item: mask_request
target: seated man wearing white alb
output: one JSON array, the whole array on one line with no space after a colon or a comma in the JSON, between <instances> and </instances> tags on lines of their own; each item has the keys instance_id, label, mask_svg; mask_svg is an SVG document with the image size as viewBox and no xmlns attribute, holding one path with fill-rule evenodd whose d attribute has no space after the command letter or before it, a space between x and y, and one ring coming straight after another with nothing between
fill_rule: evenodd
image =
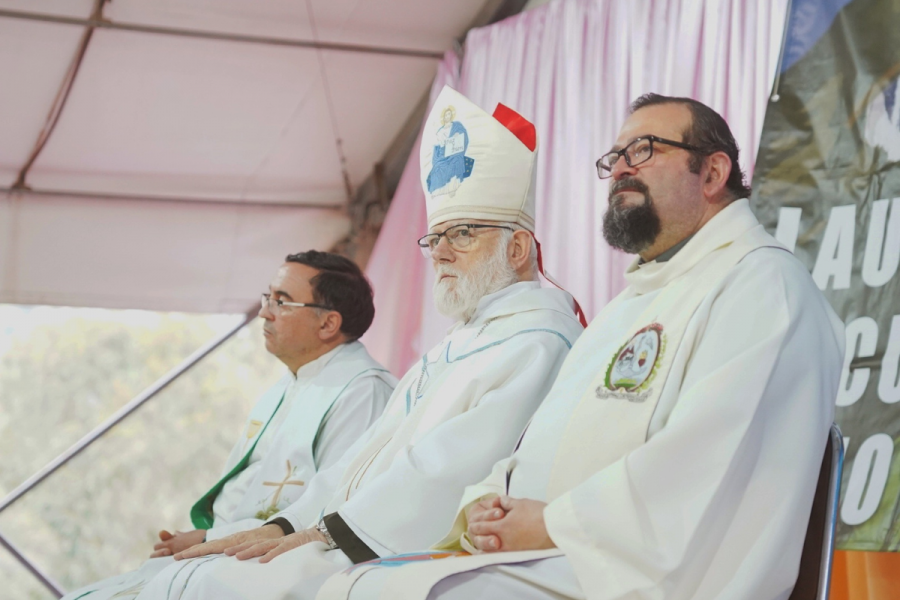
<instances>
[{"instance_id":1,"label":"seated man wearing white alb","mask_svg":"<svg viewBox=\"0 0 900 600\"><path fill-rule=\"evenodd\" d=\"M658 600L786 600L794 585L840 378L844 340L843 327L803 265L763 229L750 209L734 139L722 117L694 100L648 95L636 100L615 144L597 163L600 178L611 178L603 235L611 245L640 256L626 271L629 286L598 315L573 348L556 381L512 456L496 464L490 477L466 490L452 529L427 560L409 564L414 557L391 558L343 572L324 584L318 599L463 600L635 599Z\"/></svg>"},{"instance_id":2,"label":"seated man wearing white alb","mask_svg":"<svg viewBox=\"0 0 900 600\"><path fill-rule=\"evenodd\" d=\"M489 475L492 465L512 450L521 431L549 389L572 344L582 331L569 293L540 287L534 237L534 173L536 138L534 126L502 104L492 117L450 88L444 88L426 122L420 158L430 232L418 241L436 271L435 301L439 311L458 320L445 337L402 377L381 419L338 464L321 475L339 482L337 493L319 494L313 490L262 528L188 550L178 558L221 552L231 543L230 557L217 554L178 562L145 589L139 600L205 600L312 598L325 578L358 562L424 547L443 533L444 522L452 519L465 487Z\"/></svg>"},{"instance_id":3,"label":"seated man wearing white alb","mask_svg":"<svg viewBox=\"0 0 900 600\"><path fill-rule=\"evenodd\" d=\"M150 560L134 572L104 580L68 594L65 599L84 598L90 600L133 598L149 581L173 561L172 555L200 543L257 527L275 513L302 497L317 472L335 463L381 414L397 380L370 356L363 345L356 340L369 328L374 316L373 292L364 275L353 262L341 256L312 250L288 256L263 296L259 315L264 321L265 348L289 368L285 376L261 397L249 415L219 480L189 511L195 529L184 533L162 531Z\"/></svg>"}]
</instances>

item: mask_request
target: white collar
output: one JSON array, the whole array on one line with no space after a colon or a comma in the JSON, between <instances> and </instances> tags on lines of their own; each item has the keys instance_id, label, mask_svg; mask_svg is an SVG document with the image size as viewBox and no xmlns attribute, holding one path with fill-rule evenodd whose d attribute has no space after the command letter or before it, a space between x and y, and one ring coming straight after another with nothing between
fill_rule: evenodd
<instances>
[{"instance_id":1,"label":"white collar","mask_svg":"<svg viewBox=\"0 0 900 600\"><path fill-rule=\"evenodd\" d=\"M751 210L747 199L740 199L731 203L713 217L673 256L666 262L651 261L641 264L637 258L626 270L625 279L638 294L643 294L663 287L691 269L704 258L719 248L729 245L749 230L760 224Z\"/></svg>"},{"instance_id":2,"label":"white collar","mask_svg":"<svg viewBox=\"0 0 900 600\"><path fill-rule=\"evenodd\" d=\"M292 373L288 370L294 382L303 379L310 379L318 375L327 364L344 349L350 344L345 343L339 345L315 359L303 365L298 369L296 374Z\"/></svg>"}]
</instances>

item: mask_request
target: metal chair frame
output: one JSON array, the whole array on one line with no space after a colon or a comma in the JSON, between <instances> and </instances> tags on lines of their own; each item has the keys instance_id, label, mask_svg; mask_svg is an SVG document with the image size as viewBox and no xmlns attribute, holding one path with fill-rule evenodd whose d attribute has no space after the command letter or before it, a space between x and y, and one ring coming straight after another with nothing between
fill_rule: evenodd
<instances>
[{"instance_id":1,"label":"metal chair frame","mask_svg":"<svg viewBox=\"0 0 900 600\"><path fill-rule=\"evenodd\" d=\"M835 537L844 454L842 433L836 424L832 424L824 454L803 548L797 582L788 600L829 600Z\"/></svg>"}]
</instances>

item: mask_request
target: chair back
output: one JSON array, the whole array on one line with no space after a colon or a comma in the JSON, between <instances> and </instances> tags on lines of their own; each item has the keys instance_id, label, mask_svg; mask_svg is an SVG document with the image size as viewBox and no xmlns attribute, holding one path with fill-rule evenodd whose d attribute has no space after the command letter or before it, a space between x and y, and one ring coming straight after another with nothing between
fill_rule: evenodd
<instances>
[{"instance_id":1,"label":"chair back","mask_svg":"<svg viewBox=\"0 0 900 600\"><path fill-rule=\"evenodd\" d=\"M835 532L843 462L843 444L841 432L837 425L833 424L830 431L821 467L801 557L798 580L788 600L828 600L830 591Z\"/></svg>"}]
</instances>

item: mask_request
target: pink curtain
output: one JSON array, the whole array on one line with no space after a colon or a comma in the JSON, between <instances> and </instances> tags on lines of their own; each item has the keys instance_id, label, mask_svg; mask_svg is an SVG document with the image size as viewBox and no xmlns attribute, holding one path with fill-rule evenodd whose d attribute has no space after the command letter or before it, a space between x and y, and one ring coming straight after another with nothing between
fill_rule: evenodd
<instances>
[{"instance_id":1,"label":"pink curtain","mask_svg":"<svg viewBox=\"0 0 900 600\"><path fill-rule=\"evenodd\" d=\"M713 107L727 119L742 150L742 166L750 176L779 53L787 0L558 0L468 34L457 88L490 113L500 101L536 123L539 139L536 235L543 245L546 269L578 299L590 320L625 285L621 274L632 258L609 248L599 233L606 202L606 183L597 180L594 163L614 142L632 100L646 92L693 97ZM425 232L424 198L418 186L418 151L413 153L367 271L376 289L376 326L366 340L375 355L396 373L403 373L421 353L439 340L448 322L436 314L430 298L431 268L416 252L414 240ZM445 60L433 90L451 81Z\"/></svg>"},{"instance_id":2,"label":"pink curtain","mask_svg":"<svg viewBox=\"0 0 900 600\"><path fill-rule=\"evenodd\" d=\"M423 299L426 290L430 293L431 286L428 279L431 274L430 262L424 258L415 242L427 232L425 197L420 183L419 157L421 131L401 177L388 213L367 265L366 273L374 288L376 314L374 322L362 339L372 355L395 374L399 376L428 348L422 349ZM454 52L448 51L439 65L430 93L429 110L444 85L458 87L459 59Z\"/></svg>"}]
</instances>

